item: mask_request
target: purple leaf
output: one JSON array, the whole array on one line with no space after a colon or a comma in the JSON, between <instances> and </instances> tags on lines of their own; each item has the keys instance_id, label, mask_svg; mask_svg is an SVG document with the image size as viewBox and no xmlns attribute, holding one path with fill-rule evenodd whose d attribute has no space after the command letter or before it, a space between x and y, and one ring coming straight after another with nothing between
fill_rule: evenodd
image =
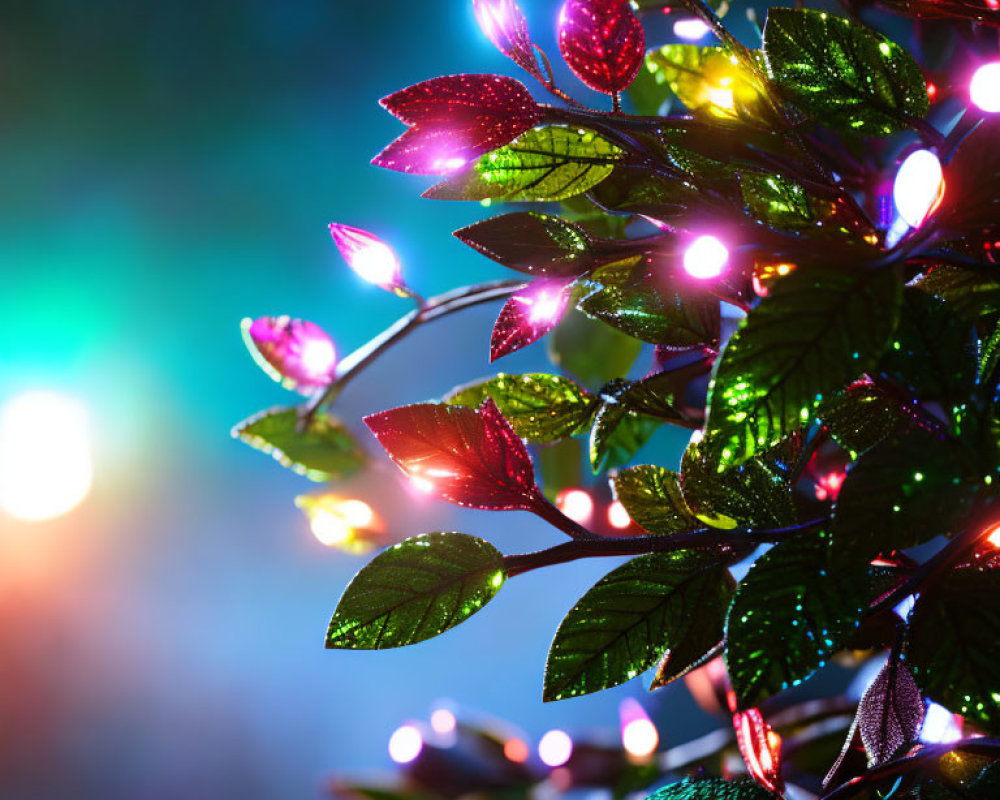
<instances>
[{"instance_id":1,"label":"purple leaf","mask_svg":"<svg viewBox=\"0 0 1000 800\"><path fill-rule=\"evenodd\" d=\"M537 280L521 293L510 298L502 308L492 332L490 350L491 362L533 343L554 329L564 315L568 302L568 284L545 280Z\"/></svg>"},{"instance_id":2,"label":"purple leaf","mask_svg":"<svg viewBox=\"0 0 1000 800\"><path fill-rule=\"evenodd\" d=\"M608 94L618 93L628 88L637 76L645 55L645 38L643 29L627 0L567 0L559 15L559 47L565 61L577 77L592 89Z\"/></svg>"},{"instance_id":3,"label":"purple leaf","mask_svg":"<svg viewBox=\"0 0 1000 800\"><path fill-rule=\"evenodd\" d=\"M871 767L889 761L905 745L917 739L924 718L924 702L914 678L908 667L897 659L891 658L863 695L858 711L858 727Z\"/></svg>"},{"instance_id":4,"label":"purple leaf","mask_svg":"<svg viewBox=\"0 0 1000 800\"><path fill-rule=\"evenodd\" d=\"M513 0L473 0L474 13L481 29L490 41L505 55L535 77L541 80L541 74L535 58L526 19L521 9Z\"/></svg>"}]
</instances>

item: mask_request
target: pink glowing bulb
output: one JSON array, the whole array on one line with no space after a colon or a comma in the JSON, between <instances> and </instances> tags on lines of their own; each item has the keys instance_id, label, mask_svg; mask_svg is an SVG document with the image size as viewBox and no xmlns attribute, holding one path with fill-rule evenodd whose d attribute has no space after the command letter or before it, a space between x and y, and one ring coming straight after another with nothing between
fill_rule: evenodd
<instances>
[{"instance_id":1,"label":"pink glowing bulb","mask_svg":"<svg viewBox=\"0 0 1000 800\"><path fill-rule=\"evenodd\" d=\"M539 71L534 56L526 19L521 9L513 0L473 0L473 8L478 23L484 34L498 50L531 74L538 77Z\"/></svg>"},{"instance_id":2,"label":"pink glowing bulb","mask_svg":"<svg viewBox=\"0 0 1000 800\"><path fill-rule=\"evenodd\" d=\"M714 279L721 275L729 259L729 252L725 245L715 236L703 235L695 239L688 247L683 256L683 263L685 271L692 277L702 280Z\"/></svg>"},{"instance_id":3,"label":"pink glowing bulb","mask_svg":"<svg viewBox=\"0 0 1000 800\"><path fill-rule=\"evenodd\" d=\"M329 229L336 245L348 265L364 280L386 290L406 295L406 288L402 281L400 263L395 253L385 242L365 230L331 222Z\"/></svg>"},{"instance_id":4,"label":"pink glowing bulb","mask_svg":"<svg viewBox=\"0 0 1000 800\"><path fill-rule=\"evenodd\" d=\"M420 755L424 745L423 737L419 729L412 725L404 725L396 730L390 739L388 748L390 756L396 763L405 764L412 762Z\"/></svg>"},{"instance_id":5,"label":"pink glowing bulb","mask_svg":"<svg viewBox=\"0 0 1000 800\"><path fill-rule=\"evenodd\" d=\"M530 306L529 321L536 325L553 321L561 317L565 304L565 299L561 291L552 291L544 290L539 292L532 298L524 298L524 302Z\"/></svg>"},{"instance_id":6,"label":"pink glowing bulb","mask_svg":"<svg viewBox=\"0 0 1000 800\"><path fill-rule=\"evenodd\" d=\"M262 317L255 320L245 319L241 325L246 345L257 362L272 378L280 382L287 388L309 393L316 389L329 385L334 379L337 360L336 350L332 339L315 323L283 317Z\"/></svg>"},{"instance_id":7,"label":"pink glowing bulb","mask_svg":"<svg viewBox=\"0 0 1000 800\"><path fill-rule=\"evenodd\" d=\"M584 524L588 523L594 514L594 502L590 494L582 489L575 488L561 491L556 500L557 507L568 517L577 523Z\"/></svg>"},{"instance_id":8,"label":"pink glowing bulb","mask_svg":"<svg viewBox=\"0 0 1000 800\"><path fill-rule=\"evenodd\" d=\"M656 749L659 743L658 731L641 705L634 698L624 698L619 707L619 713L621 725L621 735L623 747L628 754L635 758L645 758L651 755Z\"/></svg>"},{"instance_id":9,"label":"pink glowing bulb","mask_svg":"<svg viewBox=\"0 0 1000 800\"><path fill-rule=\"evenodd\" d=\"M985 64L977 69L970 82L969 91L971 101L983 111L989 113L995 113L1000 112L1000 61Z\"/></svg>"},{"instance_id":10,"label":"pink glowing bulb","mask_svg":"<svg viewBox=\"0 0 1000 800\"><path fill-rule=\"evenodd\" d=\"M609 505L607 512L608 523L614 528L618 530L623 530L629 528L632 523L631 517L623 504L620 501L616 500Z\"/></svg>"}]
</instances>

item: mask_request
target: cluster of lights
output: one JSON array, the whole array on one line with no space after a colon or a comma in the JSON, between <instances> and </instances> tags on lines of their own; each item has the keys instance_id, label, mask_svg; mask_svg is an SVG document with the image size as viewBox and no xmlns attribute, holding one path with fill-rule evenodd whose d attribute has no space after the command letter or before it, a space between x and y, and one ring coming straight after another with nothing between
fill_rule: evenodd
<instances>
[{"instance_id":1,"label":"cluster of lights","mask_svg":"<svg viewBox=\"0 0 1000 800\"><path fill-rule=\"evenodd\" d=\"M345 498L332 494L317 495L303 495L296 498L296 506L303 510L309 521L311 530L315 538L324 545L354 553L370 552L382 540L383 528L381 521L369 504L357 499Z\"/></svg>"},{"instance_id":2,"label":"cluster of lights","mask_svg":"<svg viewBox=\"0 0 1000 800\"><path fill-rule=\"evenodd\" d=\"M815 495L817 499L822 502L829 500L836 500L846 478L846 471L833 471L819 478L815 485Z\"/></svg>"},{"instance_id":3,"label":"cluster of lights","mask_svg":"<svg viewBox=\"0 0 1000 800\"><path fill-rule=\"evenodd\" d=\"M594 521L597 511L595 502L590 492L581 488L570 488L562 491L557 495L555 504L567 517L582 525L589 525ZM633 522L627 510L619 500L614 500L606 506L605 514L607 525L614 530L625 530L631 527Z\"/></svg>"}]
</instances>

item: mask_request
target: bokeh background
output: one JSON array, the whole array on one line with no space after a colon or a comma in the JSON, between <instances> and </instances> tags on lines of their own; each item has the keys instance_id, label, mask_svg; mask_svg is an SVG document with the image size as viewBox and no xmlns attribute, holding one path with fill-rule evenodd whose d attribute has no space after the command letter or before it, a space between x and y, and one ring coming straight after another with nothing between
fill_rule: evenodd
<instances>
[{"instance_id":1,"label":"bokeh background","mask_svg":"<svg viewBox=\"0 0 1000 800\"><path fill-rule=\"evenodd\" d=\"M472 622L418 647L383 653L325 652L322 635L340 592L363 561L319 545L291 501L308 484L228 436L231 425L263 407L292 400L256 368L239 340L241 317L287 313L320 322L347 353L408 310L405 302L362 284L340 261L325 226L335 220L371 229L395 245L411 283L425 294L504 274L448 234L486 213L480 207L420 200L425 181L375 169L368 159L402 130L375 102L390 91L442 73L515 70L482 38L466 1L182 0L1 0L0 11L0 404L26 390L51 388L77 398L89 410L95 449L95 491L78 510L51 523L22 523L0 511L0 796L8 799L317 798L330 773L388 768L387 739L402 720L426 717L438 700L510 720L534 740L548 728L616 730L620 698L631 693L653 710L666 743L680 742L709 727L681 687L648 698L641 683L552 706L541 704L542 667L552 632L577 596L612 565L587 561L517 579ZM364 413L438 396L455 384L488 374L487 335L496 308L484 308L424 330L349 388L339 410L368 442L358 420ZM557 539L528 515L459 511L442 503L409 501L386 470L354 487L386 517L396 538L432 530L461 530L489 537L506 551L533 549ZM551 51L557 2L523 1L537 37ZM504 366L509 372L543 367L544 348L536 344ZM654 449L676 459L681 442L663 433Z\"/></svg>"}]
</instances>

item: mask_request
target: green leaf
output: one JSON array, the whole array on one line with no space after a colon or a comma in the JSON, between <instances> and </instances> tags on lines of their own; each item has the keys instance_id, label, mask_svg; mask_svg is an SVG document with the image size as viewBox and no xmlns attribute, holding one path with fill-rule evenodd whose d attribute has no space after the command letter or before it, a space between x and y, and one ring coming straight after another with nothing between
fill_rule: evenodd
<instances>
[{"instance_id":1,"label":"green leaf","mask_svg":"<svg viewBox=\"0 0 1000 800\"><path fill-rule=\"evenodd\" d=\"M1000 360L1000 323L998 323L989 338L983 341L981 348L981 352L979 370L980 381L987 384L993 380L997 365Z\"/></svg>"},{"instance_id":2,"label":"green leaf","mask_svg":"<svg viewBox=\"0 0 1000 800\"><path fill-rule=\"evenodd\" d=\"M595 474L627 464L663 423L661 419L633 412L617 400L601 405L591 430L589 451L592 469Z\"/></svg>"},{"instance_id":3,"label":"green leaf","mask_svg":"<svg viewBox=\"0 0 1000 800\"><path fill-rule=\"evenodd\" d=\"M740 174L740 183L744 202L752 217L768 225L789 230L809 229L813 236L822 232L823 226L833 215L835 207L831 202L821 200L808 194L803 186L778 174L766 174L745 170ZM842 226L831 226L831 232L842 232Z\"/></svg>"},{"instance_id":4,"label":"green leaf","mask_svg":"<svg viewBox=\"0 0 1000 800\"><path fill-rule=\"evenodd\" d=\"M448 404L478 408L486 397L491 397L518 436L530 442L541 443L556 441L578 433L584 432L599 404L599 400L567 378L540 373L509 375L501 373L493 378L456 389L442 400Z\"/></svg>"},{"instance_id":5,"label":"green leaf","mask_svg":"<svg viewBox=\"0 0 1000 800\"><path fill-rule=\"evenodd\" d=\"M636 558L608 574L585 594L564 619L556 634L546 664L544 699L548 702L587 694L622 684L652 667L663 650L671 650L671 658L681 664L696 660L718 643L722 636L724 613L732 594L733 581L717 555L693 550L650 554Z\"/></svg>"},{"instance_id":6,"label":"green leaf","mask_svg":"<svg viewBox=\"0 0 1000 800\"><path fill-rule=\"evenodd\" d=\"M673 423L694 428L700 427L704 423L703 399L686 399L693 382L704 377L711 369L711 361L704 357L681 367L668 369L632 383L616 395L617 399L633 411L661 418Z\"/></svg>"},{"instance_id":7,"label":"green leaf","mask_svg":"<svg viewBox=\"0 0 1000 800\"><path fill-rule=\"evenodd\" d=\"M615 495L628 512L632 520L651 533L660 534L674 534L688 531L701 527L701 523L687 505L682 494L679 474L665 468L651 465L641 465L626 469L616 475L613 482Z\"/></svg>"},{"instance_id":8,"label":"green leaf","mask_svg":"<svg viewBox=\"0 0 1000 800\"><path fill-rule=\"evenodd\" d=\"M642 346L639 341L604 324L590 319L585 315L574 310L569 310L548 340L549 356L553 363L569 373L590 389L598 389L611 380L627 375Z\"/></svg>"},{"instance_id":9,"label":"green leaf","mask_svg":"<svg viewBox=\"0 0 1000 800\"><path fill-rule=\"evenodd\" d=\"M768 74L777 90L788 100L823 124L836 129L874 136L882 136L908 128L907 117L924 117L930 109L923 72L911 56L897 44L863 25L820 11L782 8L773 8L769 11L764 32L764 50Z\"/></svg>"},{"instance_id":10,"label":"green leaf","mask_svg":"<svg viewBox=\"0 0 1000 800\"><path fill-rule=\"evenodd\" d=\"M560 492L566 489L582 486L583 444L577 439L570 438L541 448L537 461L542 482L541 486L544 496L551 502L555 502Z\"/></svg>"},{"instance_id":11,"label":"green leaf","mask_svg":"<svg viewBox=\"0 0 1000 800\"><path fill-rule=\"evenodd\" d=\"M948 265L934 266L915 287L919 290L940 298L958 313L973 321L982 316L1000 311L1000 281L993 272L969 269Z\"/></svg>"},{"instance_id":12,"label":"green leaf","mask_svg":"<svg viewBox=\"0 0 1000 800\"><path fill-rule=\"evenodd\" d=\"M938 402L951 421L960 422L967 414L966 408L977 381L977 340L971 324L953 311L941 300L915 289L905 289L903 297L902 313L896 334L880 365L883 371L923 402Z\"/></svg>"},{"instance_id":13,"label":"green leaf","mask_svg":"<svg viewBox=\"0 0 1000 800\"><path fill-rule=\"evenodd\" d=\"M894 272L823 267L799 270L779 280L767 298L751 311L724 351L713 382L708 423L709 448L720 455L721 467L738 464L810 422L825 395L832 394L874 366L888 345L899 315L901 284Z\"/></svg>"},{"instance_id":14,"label":"green leaf","mask_svg":"<svg viewBox=\"0 0 1000 800\"><path fill-rule=\"evenodd\" d=\"M920 595L909 619L909 636L906 650L908 661L920 686L930 698L994 733L1000 732L1000 607L997 602L1000 591L1000 571L990 569L960 568L950 572L941 579L930 582Z\"/></svg>"},{"instance_id":15,"label":"green leaf","mask_svg":"<svg viewBox=\"0 0 1000 800\"><path fill-rule=\"evenodd\" d=\"M556 126L547 126L529 130L514 142L479 158L475 163L427 190L423 196L434 199L455 200L554 201L586 192L606 178L623 155L623 151L596 133L586 130Z\"/></svg>"},{"instance_id":16,"label":"green leaf","mask_svg":"<svg viewBox=\"0 0 1000 800\"><path fill-rule=\"evenodd\" d=\"M348 586L331 620L326 639L327 649L385 649L405 646L432 638L468 619L494 597L506 579L502 554L486 541L457 533L433 533L410 538L385 550L358 573Z\"/></svg>"},{"instance_id":17,"label":"green leaf","mask_svg":"<svg viewBox=\"0 0 1000 800\"><path fill-rule=\"evenodd\" d=\"M646 800L778 800L779 796L769 791L755 781L746 778L735 781L730 781L719 778L707 778L701 779L687 778L682 781L662 788L650 795Z\"/></svg>"},{"instance_id":18,"label":"green leaf","mask_svg":"<svg viewBox=\"0 0 1000 800\"><path fill-rule=\"evenodd\" d=\"M890 438L864 453L850 469L839 494L834 514L832 530L839 544L869 555L918 545L938 535L950 534L977 494L979 481L963 448L952 440L941 439L928 432L918 429Z\"/></svg>"},{"instance_id":19,"label":"green leaf","mask_svg":"<svg viewBox=\"0 0 1000 800\"><path fill-rule=\"evenodd\" d=\"M836 442L851 454L852 459L856 459L859 454L873 447L893 434L905 431L912 427L913 419L903 408L898 400L889 395L884 389L868 381L858 381L824 401L817 411L818 416Z\"/></svg>"},{"instance_id":20,"label":"green leaf","mask_svg":"<svg viewBox=\"0 0 1000 800\"><path fill-rule=\"evenodd\" d=\"M635 258L602 267L583 281L583 285L592 290L577 304L580 310L642 341L682 349L704 346L712 348L717 347L720 334L720 304L717 299L707 296L685 297L660 285L646 264Z\"/></svg>"},{"instance_id":21,"label":"green leaf","mask_svg":"<svg viewBox=\"0 0 1000 800\"><path fill-rule=\"evenodd\" d=\"M717 118L757 117L762 105L761 90L757 78L740 65L738 59L723 48L686 44L670 44L647 52L645 63L646 69L658 84L667 86L688 109Z\"/></svg>"},{"instance_id":22,"label":"green leaf","mask_svg":"<svg viewBox=\"0 0 1000 800\"><path fill-rule=\"evenodd\" d=\"M731 681L741 709L758 705L762 699L799 684L824 665L858 626L868 601L868 565L866 560L846 558L840 548L834 548L828 533L807 533L778 544L758 559L737 589L727 622L727 663Z\"/></svg>"},{"instance_id":23,"label":"green leaf","mask_svg":"<svg viewBox=\"0 0 1000 800\"><path fill-rule=\"evenodd\" d=\"M300 430L300 410L294 407L288 408L277 407L262 412L233 427L232 435L252 447L270 455L282 465L316 482L343 480L354 474L366 463L367 457L351 433L334 417L324 412L316 413L305 428Z\"/></svg>"},{"instance_id":24,"label":"green leaf","mask_svg":"<svg viewBox=\"0 0 1000 800\"><path fill-rule=\"evenodd\" d=\"M797 519L792 488L789 482L786 468L763 456L752 459L737 467L719 474L717 470L718 462L708 455L701 444L692 443L683 454L681 469L681 485L686 503L700 520L713 527L727 529L741 525L749 527L781 527L794 524Z\"/></svg>"}]
</instances>

